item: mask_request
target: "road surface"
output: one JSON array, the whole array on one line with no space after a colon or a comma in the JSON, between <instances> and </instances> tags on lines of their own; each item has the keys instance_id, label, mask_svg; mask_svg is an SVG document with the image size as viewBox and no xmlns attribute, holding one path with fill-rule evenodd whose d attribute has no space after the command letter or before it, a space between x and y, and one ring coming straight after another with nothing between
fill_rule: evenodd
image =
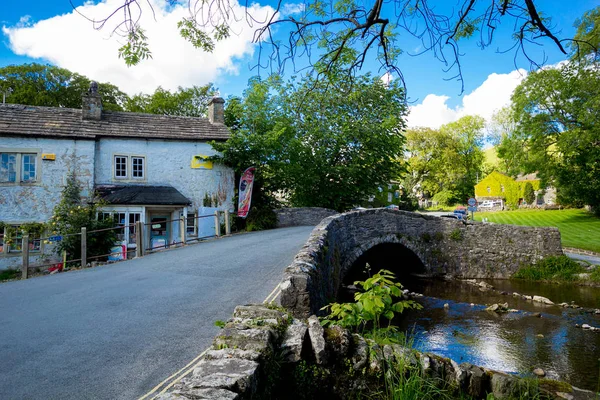
<instances>
[{"instance_id":1,"label":"road surface","mask_svg":"<svg viewBox=\"0 0 600 400\"><path fill-rule=\"evenodd\" d=\"M236 305L263 301L281 280L285 268L308 238L312 227L294 227L233 236L152 254L142 258L90 269L0 284L0 399L137 399L193 359L210 345L217 330L214 321L228 319Z\"/></svg>"}]
</instances>

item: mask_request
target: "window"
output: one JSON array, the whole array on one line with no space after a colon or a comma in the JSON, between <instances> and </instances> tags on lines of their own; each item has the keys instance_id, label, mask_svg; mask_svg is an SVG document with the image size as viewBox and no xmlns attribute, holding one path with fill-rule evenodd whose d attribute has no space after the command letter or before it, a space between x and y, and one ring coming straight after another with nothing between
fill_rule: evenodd
<instances>
[{"instance_id":1,"label":"window","mask_svg":"<svg viewBox=\"0 0 600 400\"><path fill-rule=\"evenodd\" d=\"M37 181L37 161L38 157L37 153L4 152L0 152L0 183L15 183L19 182L24 183L32 183Z\"/></svg>"},{"instance_id":2,"label":"window","mask_svg":"<svg viewBox=\"0 0 600 400\"><path fill-rule=\"evenodd\" d=\"M504 192L505 188L504 190L504 185L502 185L500 186L501 192Z\"/></svg>"},{"instance_id":3,"label":"window","mask_svg":"<svg viewBox=\"0 0 600 400\"><path fill-rule=\"evenodd\" d=\"M488 191L486 192L491 193L491 189L488 185L487 190Z\"/></svg>"},{"instance_id":4,"label":"window","mask_svg":"<svg viewBox=\"0 0 600 400\"><path fill-rule=\"evenodd\" d=\"M16 162L17 153L1 153L0 158L0 182L16 182L16 170L17 170L16 166L17 160Z\"/></svg>"},{"instance_id":5,"label":"window","mask_svg":"<svg viewBox=\"0 0 600 400\"><path fill-rule=\"evenodd\" d=\"M145 179L145 157L141 156L121 155L114 155L114 175L115 179L133 179L140 180Z\"/></svg>"},{"instance_id":6,"label":"window","mask_svg":"<svg viewBox=\"0 0 600 400\"><path fill-rule=\"evenodd\" d=\"M140 221L141 217L141 213L136 213L130 212L129 215L129 231L128 242L129 244L133 244L137 243L136 240L136 230L137 226L135 224Z\"/></svg>"},{"instance_id":7,"label":"window","mask_svg":"<svg viewBox=\"0 0 600 400\"><path fill-rule=\"evenodd\" d=\"M133 178L139 178L143 179L144 177L144 158L142 157L132 157L132 174Z\"/></svg>"},{"instance_id":8,"label":"window","mask_svg":"<svg viewBox=\"0 0 600 400\"><path fill-rule=\"evenodd\" d=\"M392 194L393 193L389 192L388 193L387 199L388 203L391 203L392 201Z\"/></svg>"},{"instance_id":9,"label":"window","mask_svg":"<svg viewBox=\"0 0 600 400\"><path fill-rule=\"evenodd\" d=\"M5 229L1 236L2 236L0 248L4 249L5 242L9 242L6 244L8 253L22 253L22 245L23 233L19 225L13 225L9 227L5 227ZM41 252L41 232L31 232L29 235L29 252Z\"/></svg>"},{"instance_id":10,"label":"window","mask_svg":"<svg viewBox=\"0 0 600 400\"><path fill-rule=\"evenodd\" d=\"M115 164L115 178L127 178L127 156L115 156L114 160Z\"/></svg>"},{"instance_id":11,"label":"window","mask_svg":"<svg viewBox=\"0 0 600 400\"><path fill-rule=\"evenodd\" d=\"M187 226L186 230L187 234L191 236L195 236L196 234L196 214L194 213L188 213L187 216Z\"/></svg>"}]
</instances>

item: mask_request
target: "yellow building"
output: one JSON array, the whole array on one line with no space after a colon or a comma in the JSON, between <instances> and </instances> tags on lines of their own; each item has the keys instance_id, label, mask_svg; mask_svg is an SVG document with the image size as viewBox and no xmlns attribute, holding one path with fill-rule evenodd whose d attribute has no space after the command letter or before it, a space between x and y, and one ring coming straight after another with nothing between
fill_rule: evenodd
<instances>
[{"instance_id":1,"label":"yellow building","mask_svg":"<svg viewBox=\"0 0 600 400\"><path fill-rule=\"evenodd\" d=\"M475 187L475 196L479 203L489 200L493 201L500 200L512 207L524 204L523 200L525 185L530 182L536 194L536 205L555 204L555 189L550 187L543 189L541 187L541 182L535 173L526 175L520 175L515 179L500 172L494 171L479 182Z\"/></svg>"}]
</instances>

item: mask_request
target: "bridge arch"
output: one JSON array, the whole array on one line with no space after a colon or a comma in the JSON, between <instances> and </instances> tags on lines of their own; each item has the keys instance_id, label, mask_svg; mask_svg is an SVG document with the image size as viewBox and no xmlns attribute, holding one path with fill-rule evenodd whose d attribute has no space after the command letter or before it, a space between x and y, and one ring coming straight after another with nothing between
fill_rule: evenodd
<instances>
[{"instance_id":1,"label":"bridge arch","mask_svg":"<svg viewBox=\"0 0 600 400\"><path fill-rule=\"evenodd\" d=\"M281 286L281 304L297 316L303 317L319 313L320 308L335 300L342 281L355 261L375 246L387 243L401 244L417 256L423 266L423 273L430 276L445 275L466 278L508 278L523 263L533 263L547 256L562 254L558 229L475 223L465 224L459 221L410 212L385 209L358 210L325 218L314 229L305 245L296 256L292 264L286 268Z\"/></svg>"}]
</instances>

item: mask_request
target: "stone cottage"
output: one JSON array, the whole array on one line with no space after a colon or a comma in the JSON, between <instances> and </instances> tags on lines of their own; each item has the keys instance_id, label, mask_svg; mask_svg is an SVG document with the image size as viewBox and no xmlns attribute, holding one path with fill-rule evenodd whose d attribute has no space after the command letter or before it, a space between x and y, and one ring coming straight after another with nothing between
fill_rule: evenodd
<instances>
[{"instance_id":1,"label":"stone cottage","mask_svg":"<svg viewBox=\"0 0 600 400\"><path fill-rule=\"evenodd\" d=\"M99 193L109 205L103 209L103 218L109 214L119 223L125 225L140 221L152 225L145 246L180 241L181 232L191 235L198 235L197 219L192 218L205 211L204 206L212 206L211 211L233 209L234 173L230 168L209 162L206 158L217 153L208 142L226 140L230 133L224 122L224 99L214 97L209 105L209 119L106 111L102 109L102 100L97 90L97 86L94 82L82 100L82 109L53 108L6 104L0 106L0 220L6 226L17 227L24 223L48 221L60 199L67 175L74 171L84 197ZM19 264L20 248L16 245L5 245L0 231L0 269ZM125 228L122 237L128 247L136 247L133 228ZM177 222L166 223L182 217L190 223L181 230ZM43 254L43 243L30 250Z\"/></svg>"},{"instance_id":2,"label":"stone cottage","mask_svg":"<svg viewBox=\"0 0 600 400\"><path fill-rule=\"evenodd\" d=\"M479 203L487 200L496 201L501 201L501 204L505 204L524 205L524 191L526 183L531 183L535 193L536 199L535 203L528 206L534 206L553 205L556 201L556 189L552 187L541 188L541 181L535 173L526 175L520 175L514 178L499 172L494 171L479 182L475 187L475 196Z\"/></svg>"}]
</instances>

